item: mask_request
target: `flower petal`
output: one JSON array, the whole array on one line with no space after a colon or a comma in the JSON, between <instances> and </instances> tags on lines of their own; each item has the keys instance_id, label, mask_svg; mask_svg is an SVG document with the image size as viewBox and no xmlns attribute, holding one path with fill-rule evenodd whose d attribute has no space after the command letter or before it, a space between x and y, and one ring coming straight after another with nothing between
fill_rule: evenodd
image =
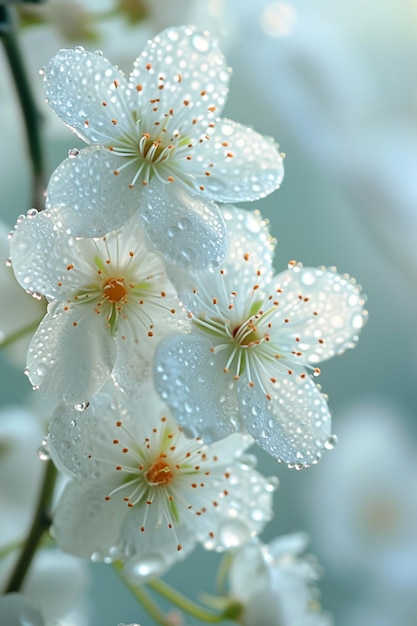
<instances>
[{"instance_id":1,"label":"flower petal","mask_svg":"<svg viewBox=\"0 0 417 626\"><path fill-rule=\"evenodd\" d=\"M91 147L80 151L75 158L68 158L61 163L51 176L47 191L46 207L56 223L57 228L75 236L84 237L102 236L109 232L122 226L139 208L139 197L137 189L129 189L132 175L128 168L121 170L117 176L113 173L119 171L122 159L103 148Z\"/></svg>"},{"instance_id":2,"label":"flower petal","mask_svg":"<svg viewBox=\"0 0 417 626\"><path fill-rule=\"evenodd\" d=\"M190 436L199 436L207 443L221 439L238 430L239 417L233 379L223 374L223 365L219 376L219 366L215 366L216 355L210 351L211 342L202 337L174 335L162 340L157 349L155 357L155 386L162 398L168 403L174 417Z\"/></svg>"},{"instance_id":3,"label":"flower petal","mask_svg":"<svg viewBox=\"0 0 417 626\"><path fill-rule=\"evenodd\" d=\"M133 103L132 107L143 111L149 108L149 100L158 99L158 108L162 115L173 109L174 117L186 105L189 112L189 128L193 119L214 118L222 109L227 95L230 73L226 66L224 57L219 49L217 40L205 31L199 31L192 25L166 29L149 42L139 58L135 61L133 70L129 78ZM181 125L182 132L187 130ZM182 116L180 124L184 123Z\"/></svg>"},{"instance_id":4,"label":"flower petal","mask_svg":"<svg viewBox=\"0 0 417 626\"><path fill-rule=\"evenodd\" d=\"M262 448L274 457L289 464L310 465L318 460L330 434L331 419L326 400L310 377L303 378L295 374L277 377L275 384L264 382L265 390L269 393L271 400L267 399L263 390L258 386L250 387L243 378L239 382L239 400L241 412L248 431Z\"/></svg>"},{"instance_id":5,"label":"flower petal","mask_svg":"<svg viewBox=\"0 0 417 626\"><path fill-rule=\"evenodd\" d=\"M29 346L27 360L28 376L33 386L40 388L44 396L58 402L77 403L85 401L101 388L109 377L116 357L116 347L103 316L99 316L90 305L77 304L67 310L57 309L54 315L47 314L41 323Z\"/></svg>"},{"instance_id":6,"label":"flower petal","mask_svg":"<svg viewBox=\"0 0 417 626\"><path fill-rule=\"evenodd\" d=\"M219 265L225 256L226 252L226 229L222 215L217 205L212 202L203 201L198 197L190 195L178 185L150 185L147 190L148 194L144 197L140 215L144 222L148 237L158 250L173 264L196 270Z\"/></svg>"},{"instance_id":7,"label":"flower petal","mask_svg":"<svg viewBox=\"0 0 417 626\"><path fill-rule=\"evenodd\" d=\"M195 274L177 267L169 268L170 281L175 285L180 298L186 307L194 313L198 312L201 306L200 296L194 291L212 291L212 296L224 292L223 282L226 286L226 291L233 291L239 284L239 291L243 293L252 288L255 283L259 281L259 275L263 276L263 281L271 281L273 269L273 259L276 241L269 234L268 221L263 219L259 212L248 211L231 205L225 205L221 210L227 229L227 256L221 264L220 276L217 268Z\"/></svg>"},{"instance_id":8,"label":"flower petal","mask_svg":"<svg viewBox=\"0 0 417 626\"><path fill-rule=\"evenodd\" d=\"M127 83L120 71L101 55L85 51L82 47L78 46L74 49L62 49L51 60L44 71L44 84L47 101L58 116L80 136L86 143L107 143L112 141L120 135L120 131L124 126L131 127L133 122L130 112L127 108L124 93L127 87Z\"/></svg>"},{"instance_id":9,"label":"flower petal","mask_svg":"<svg viewBox=\"0 0 417 626\"><path fill-rule=\"evenodd\" d=\"M91 559L99 561L107 557L116 558L116 550L120 545L118 540L122 524L127 510L116 501L106 501L105 496L107 492L105 483L99 482L99 490L96 482L84 482L80 480L72 480L66 487L60 498L55 514L51 531L60 549L71 554L87 559Z\"/></svg>"},{"instance_id":10,"label":"flower petal","mask_svg":"<svg viewBox=\"0 0 417 626\"><path fill-rule=\"evenodd\" d=\"M210 131L210 140L200 143L196 149L196 156L200 161L204 160L204 168L209 174L196 179L196 187L202 185L204 189L204 195L219 202L230 203L261 199L280 187L284 174L283 159L279 152L278 147L271 138L262 136L250 128L227 119L217 121L215 128Z\"/></svg>"},{"instance_id":11,"label":"flower petal","mask_svg":"<svg viewBox=\"0 0 417 626\"><path fill-rule=\"evenodd\" d=\"M10 249L13 269L16 277L21 286L32 293L45 295L50 300L66 298L77 283L77 279L66 270L67 265L74 261L73 239L57 231L51 218L45 211L19 221L16 226L10 244ZM65 281L61 280L65 274Z\"/></svg>"},{"instance_id":12,"label":"flower petal","mask_svg":"<svg viewBox=\"0 0 417 626\"><path fill-rule=\"evenodd\" d=\"M274 281L282 291L279 301L279 315L289 320L286 324L286 336L302 353L302 362L314 364L340 354L348 348L354 347L359 332L367 319L367 312L363 310L365 300L361 293L361 288L347 275L340 275L333 271L327 271L317 268L304 268L296 266L291 270L284 272L275 277ZM297 336L299 337L298 343L294 344Z\"/></svg>"}]
</instances>

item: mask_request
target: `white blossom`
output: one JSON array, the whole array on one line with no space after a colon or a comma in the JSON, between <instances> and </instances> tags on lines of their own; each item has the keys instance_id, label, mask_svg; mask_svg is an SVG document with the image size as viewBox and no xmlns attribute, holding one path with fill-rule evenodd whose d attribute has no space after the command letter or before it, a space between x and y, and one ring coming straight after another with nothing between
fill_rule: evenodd
<instances>
[{"instance_id":1,"label":"white blossom","mask_svg":"<svg viewBox=\"0 0 417 626\"><path fill-rule=\"evenodd\" d=\"M216 40L207 33L185 26L166 30L149 42L142 54L135 62L133 72L127 78L105 58L82 49L62 50L51 60L44 72L46 94L52 109L90 146L62 163L51 177L48 189L47 206L61 228L77 236L96 236L119 227L138 210L151 240L168 258L181 265L201 267L219 263L225 256L225 225L215 201L224 202L251 200L266 196L279 186L283 176L282 159L275 144L249 128L229 120L218 118L226 99L230 74Z\"/></svg>"},{"instance_id":2,"label":"white blossom","mask_svg":"<svg viewBox=\"0 0 417 626\"><path fill-rule=\"evenodd\" d=\"M141 223L133 222L98 239L76 239L56 229L52 218L46 213L29 212L28 217L18 223L11 240L11 257L15 274L21 285L35 295L44 294L49 302L48 311L29 345L26 371L33 386L42 390L43 395L59 402L83 402L101 388L111 374L122 386L145 375L150 366L155 341L170 328L168 319L175 316L177 301L167 278L160 258L149 250Z\"/></svg>"},{"instance_id":3,"label":"white blossom","mask_svg":"<svg viewBox=\"0 0 417 626\"><path fill-rule=\"evenodd\" d=\"M173 278L178 286L181 299L190 312L192 329L189 335L170 335L159 344L155 358L155 377L157 389L170 407L176 420L190 433L200 436L207 442L219 439L235 431L249 432L261 447L278 459L301 467L317 461L324 447L330 444L330 415L326 400L308 373L319 374L318 363L353 347L366 316L363 310L364 300L355 281L348 276L320 268L305 268L292 261L288 270L272 277L272 261L273 245L265 223L259 217L232 207L225 207L224 216L228 227L228 256L220 270L216 268L191 276L177 271Z\"/></svg>"},{"instance_id":4,"label":"white blossom","mask_svg":"<svg viewBox=\"0 0 417 626\"><path fill-rule=\"evenodd\" d=\"M123 560L127 576L141 581L160 574L200 542L208 549L222 550L240 545L262 529L271 516L271 496L276 486L275 479L266 479L246 463L242 454L251 442L251 437L235 435L224 441L208 446L198 439L188 439L166 411L166 407L148 385L138 397L99 392L82 414L71 406L59 406L53 416L50 428L50 447L52 455L58 466L74 477L63 493L54 515L53 534L60 549L82 557L108 561Z\"/></svg>"},{"instance_id":5,"label":"white blossom","mask_svg":"<svg viewBox=\"0 0 417 626\"><path fill-rule=\"evenodd\" d=\"M305 535L298 534L281 537L274 540L269 546L255 540L240 548L234 556L229 573L230 596L243 604L243 612L238 621L244 626L257 626L261 624L271 626L331 626L331 618L321 612L314 583L318 576L317 566L312 559L299 556L307 544Z\"/></svg>"}]
</instances>

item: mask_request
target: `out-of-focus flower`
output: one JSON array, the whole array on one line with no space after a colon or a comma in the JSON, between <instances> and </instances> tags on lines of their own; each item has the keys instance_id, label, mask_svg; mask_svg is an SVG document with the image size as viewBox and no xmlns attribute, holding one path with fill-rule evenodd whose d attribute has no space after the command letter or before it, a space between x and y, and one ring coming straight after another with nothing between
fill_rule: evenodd
<instances>
[{"instance_id":1,"label":"out-of-focus flower","mask_svg":"<svg viewBox=\"0 0 417 626\"><path fill-rule=\"evenodd\" d=\"M319 605L315 583L318 577L318 567L310 557L302 557L301 552L306 548L307 540L304 535L291 535L275 539L269 546L255 540L245 545L235 553L229 573L230 596L243 604L243 612L238 621L245 626L257 626L261 625L279 626L331 626L331 620L329 616L322 613Z\"/></svg>"},{"instance_id":2,"label":"out-of-focus flower","mask_svg":"<svg viewBox=\"0 0 417 626\"><path fill-rule=\"evenodd\" d=\"M304 481L308 496L312 498L315 506L307 507L312 521L315 540L326 568L338 582L350 588L347 604L352 604L352 592L359 607L363 603L369 612L373 601L376 605L397 607L394 612L404 617L388 623L414 624L415 616L415 591L417 584L417 495L414 485L417 479L416 449L405 432L403 416L380 403L368 402L353 407L339 417L339 441L337 452Z\"/></svg>"},{"instance_id":3,"label":"out-of-focus flower","mask_svg":"<svg viewBox=\"0 0 417 626\"><path fill-rule=\"evenodd\" d=\"M63 229L77 236L97 236L119 227L138 210L146 226L148 236L161 252L176 263L200 268L219 263L225 256L225 228L220 212L213 200L222 202L252 200L268 195L280 185L283 175L282 159L274 142L237 123L218 118L227 96L229 72L215 39L191 27L168 29L149 42L128 78L102 56L79 49L60 51L50 62L44 72L45 90L50 106L90 147L80 151L76 159L67 159L55 171L49 184L47 207Z\"/></svg>"},{"instance_id":4,"label":"out-of-focus flower","mask_svg":"<svg viewBox=\"0 0 417 626\"><path fill-rule=\"evenodd\" d=\"M14 272L21 285L35 293L44 294L50 302L47 313L30 343L27 360L27 373L33 385L40 388L44 396L59 402L83 402L102 387L111 374L123 385L129 370L126 364L134 353L135 377L143 375L150 362L154 342L170 328L169 318L177 314L178 302L166 276L161 259L150 251L140 222L133 222L99 239L75 239L56 229L53 221L48 214L34 211L17 224L11 242L11 255Z\"/></svg>"},{"instance_id":5,"label":"out-of-focus flower","mask_svg":"<svg viewBox=\"0 0 417 626\"><path fill-rule=\"evenodd\" d=\"M170 335L158 345L155 360L155 373L157 389L170 406L176 419L190 433L201 436L206 442L216 440L236 431L249 432L261 447L274 457L287 463L305 466L317 461L328 439L330 431L330 413L325 399L309 375L320 373L317 364L353 347L367 314L363 310L364 301L359 288L349 276L338 275L335 271L316 268L305 268L292 261L287 271L272 277L273 246L266 224L259 216L229 206L222 211L228 228L228 255L221 268L188 276L177 271L175 280L182 301L191 313L192 329L190 335Z\"/></svg>"},{"instance_id":6,"label":"out-of-focus flower","mask_svg":"<svg viewBox=\"0 0 417 626\"><path fill-rule=\"evenodd\" d=\"M9 626L32 626L45 626L45 622L39 608L26 597L24 595L16 593L0 596L0 615L3 623Z\"/></svg>"},{"instance_id":7,"label":"out-of-focus flower","mask_svg":"<svg viewBox=\"0 0 417 626\"><path fill-rule=\"evenodd\" d=\"M160 574L185 555L200 541L207 549L224 550L241 544L260 531L271 517L271 495L276 485L274 479L267 479L246 464L242 454L252 441L250 437L237 435L219 443L207 446L198 439L187 439L166 411L166 407L151 388L145 387L140 397L101 393L94 397L85 411L81 413L72 407L59 406L53 416L50 428L50 450L59 467L73 476L58 504L53 523L53 534L62 549L76 555L95 560L124 560L126 574L140 582Z\"/></svg>"},{"instance_id":8,"label":"out-of-focus flower","mask_svg":"<svg viewBox=\"0 0 417 626\"><path fill-rule=\"evenodd\" d=\"M21 408L4 408L0 415L0 507L1 511L0 522L1 551L7 554L0 561L0 585L2 589L8 580L19 556L19 551L28 533L42 479L43 464L38 457L38 451L44 432L40 422L36 415ZM29 606L28 601L32 600L40 611L48 624L65 616L68 626L83 625L82 616L77 612L77 621L72 621L69 616L81 599L81 595L88 584L88 576L85 564L69 555L63 554L52 548L40 549L35 558L24 582L22 591L28 602L23 601L23 607ZM16 610L22 605L19 600L11 601ZM7 626L14 622L5 620ZM28 616L33 615L28 607ZM4 619L4 613L0 612L1 618Z\"/></svg>"}]
</instances>

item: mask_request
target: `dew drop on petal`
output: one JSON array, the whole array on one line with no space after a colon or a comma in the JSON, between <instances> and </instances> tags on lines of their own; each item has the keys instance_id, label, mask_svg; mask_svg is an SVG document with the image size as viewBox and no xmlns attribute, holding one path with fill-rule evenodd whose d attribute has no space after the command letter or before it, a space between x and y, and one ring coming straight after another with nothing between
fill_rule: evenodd
<instances>
[{"instance_id":1,"label":"dew drop on petal","mask_svg":"<svg viewBox=\"0 0 417 626\"><path fill-rule=\"evenodd\" d=\"M149 554L148 556L141 559L130 564L127 564L125 568L126 573L129 578L141 578L158 574L160 570L164 567L164 560L160 555L156 554Z\"/></svg>"},{"instance_id":2,"label":"dew drop on petal","mask_svg":"<svg viewBox=\"0 0 417 626\"><path fill-rule=\"evenodd\" d=\"M7 267L11 267L12 263L12 261L10 257L6 259L5 264Z\"/></svg>"},{"instance_id":3,"label":"dew drop on petal","mask_svg":"<svg viewBox=\"0 0 417 626\"><path fill-rule=\"evenodd\" d=\"M79 152L79 150L75 148L73 148L68 151L68 157L70 158L74 158L78 156Z\"/></svg>"},{"instance_id":4,"label":"dew drop on petal","mask_svg":"<svg viewBox=\"0 0 417 626\"><path fill-rule=\"evenodd\" d=\"M270 492L274 492L279 486L279 481L278 477L274 476L272 476L267 478L266 483L266 491Z\"/></svg>"},{"instance_id":5,"label":"dew drop on petal","mask_svg":"<svg viewBox=\"0 0 417 626\"><path fill-rule=\"evenodd\" d=\"M90 556L92 562L99 562L103 560L103 558L100 552L96 551L95 551L91 554L91 558Z\"/></svg>"},{"instance_id":6,"label":"dew drop on petal","mask_svg":"<svg viewBox=\"0 0 417 626\"><path fill-rule=\"evenodd\" d=\"M331 450L332 449L336 446L338 439L336 435L330 435L327 439L324 444L324 446L327 450Z\"/></svg>"},{"instance_id":7,"label":"dew drop on petal","mask_svg":"<svg viewBox=\"0 0 417 626\"><path fill-rule=\"evenodd\" d=\"M90 403L87 401L86 401L74 405L74 409L77 411L82 412L88 409Z\"/></svg>"},{"instance_id":8,"label":"dew drop on petal","mask_svg":"<svg viewBox=\"0 0 417 626\"><path fill-rule=\"evenodd\" d=\"M208 52L208 51L210 47L210 42L208 38L202 34L198 33L196 33L192 38L192 44L195 49L199 52Z\"/></svg>"},{"instance_id":9,"label":"dew drop on petal","mask_svg":"<svg viewBox=\"0 0 417 626\"><path fill-rule=\"evenodd\" d=\"M225 522L220 528L219 533L219 539L220 543L224 548L228 549L237 547L246 542L250 539L250 530L244 522L237 520Z\"/></svg>"},{"instance_id":10,"label":"dew drop on petal","mask_svg":"<svg viewBox=\"0 0 417 626\"><path fill-rule=\"evenodd\" d=\"M33 218L37 216L38 212L39 211L35 208L32 208L28 210L26 215L27 215L28 218Z\"/></svg>"},{"instance_id":11,"label":"dew drop on petal","mask_svg":"<svg viewBox=\"0 0 417 626\"><path fill-rule=\"evenodd\" d=\"M37 453L38 453L38 458L42 461L46 461L50 460L50 455L47 446L47 440L43 439Z\"/></svg>"}]
</instances>

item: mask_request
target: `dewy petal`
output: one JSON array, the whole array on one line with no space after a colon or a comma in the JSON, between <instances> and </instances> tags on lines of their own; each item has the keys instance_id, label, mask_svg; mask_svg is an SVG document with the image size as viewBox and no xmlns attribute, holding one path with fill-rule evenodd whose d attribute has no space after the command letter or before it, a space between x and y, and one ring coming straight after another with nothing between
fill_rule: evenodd
<instances>
[{"instance_id":1,"label":"dewy petal","mask_svg":"<svg viewBox=\"0 0 417 626\"><path fill-rule=\"evenodd\" d=\"M214 117L214 111L210 108L215 107L217 116L222 109L227 95L230 72L226 66L224 57L219 49L217 40L205 31L199 31L193 25L166 29L148 43L141 55L134 63L134 68L129 79L134 108L144 109L149 107L149 99L159 98L158 109L164 112L174 110L174 118L186 99L189 112L190 125L193 118L207 118ZM133 97L137 92L137 100Z\"/></svg>"},{"instance_id":2,"label":"dewy petal","mask_svg":"<svg viewBox=\"0 0 417 626\"><path fill-rule=\"evenodd\" d=\"M72 480L66 487L60 498L53 520L52 533L57 542L59 548L66 552L86 559L101 560L111 555L119 545L117 539L127 510L116 501L106 501L105 496L109 486L102 482L99 483L99 490L96 482L83 482L79 480Z\"/></svg>"},{"instance_id":3,"label":"dewy petal","mask_svg":"<svg viewBox=\"0 0 417 626\"><path fill-rule=\"evenodd\" d=\"M226 228L220 210L215 203L203 200L197 196L192 196L179 186L167 185L150 185L144 198L140 215L145 224L146 231L150 240L165 257L174 264L191 269L203 269L207 267L219 265L226 255Z\"/></svg>"},{"instance_id":4,"label":"dewy petal","mask_svg":"<svg viewBox=\"0 0 417 626\"><path fill-rule=\"evenodd\" d=\"M127 83L120 71L101 55L88 52L79 46L74 49L61 50L51 60L44 70L44 83L47 100L54 112L83 139L88 143L107 143L120 135L120 128L131 128L133 122L130 112L126 106L124 93L127 87ZM117 130L115 125L112 120L117 121Z\"/></svg>"},{"instance_id":5,"label":"dewy petal","mask_svg":"<svg viewBox=\"0 0 417 626\"><path fill-rule=\"evenodd\" d=\"M327 402L309 375L304 378L294 372L292 376L288 375L277 377L275 384L264 381L264 391L258 386L251 387L243 377L239 382L238 396L242 415L248 431L262 448L272 456L285 463L306 466L310 465L318 460L330 434L331 420ZM270 394L271 400L267 399L265 391Z\"/></svg>"},{"instance_id":6,"label":"dewy petal","mask_svg":"<svg viewBox=\"0 0 417 626\"><path fill-rule=\"evenodd\" d=\"M222 377L218 375L219 366L213 366L217 356L210 351L211 343L204 337L174 335L162 340L158 346L155 357L155 386L162 398L168 403L174 417L190 436L201 436L206 444L221 439L240 429L236 394L234 381L226 375Z\"/></svg>"},{"instance_id":7,"label":"dewy petal","mask_svg":"<svg viewBox=\"0 0 417 626\"><path fill-rule=\"evenodd\" d=\"M275 276L274 283L283 290L279 300L279 310L281 317L289 319L285 329L286 335L293 343L296 336L300 338L297 348L302 352L301 362L314 364L340 354L353 347L358 338L358 334L367 319L367 312L363 310L365 300L358 285L347 275L341 275L329 270L296 266L292 269Z\"/></svg>"},{"instance_id":8,"label":"dewy petal","mask_svg":"<svg viewBox=\"0 0 417 626\"><path fill-rule=\"evenodd\" d=\"M57 228L75 236L84 237L102 236L109 232L122 226L139 208L139 197L137 189L128 188L133 176L128 167L115 175L119 170L122 159L113 155L108 150L98 147L90 147L80 151L76 157L64 160L53 173L50 179L47 191L46 207L56 223ZM125 188L125 193L121 193L121 188Z\"/></svg>"},{"instance_id":9,"label":"dewy petal","mask_svg":"<svg viewBox=\"0 0 417 626\"><path fill-rule=\"evenodd\" d=\"M104 316L98 316L93 306L86 304L65 310L61 307L56 310L54 315L47 314L33 337L28 350L27 365L28 376L33 386L41 389L44 396L57 402L76 403L85 401L101 388L109 377L116 357L116 344L111 338Z\"/></svg>"},{"instance_id":10,"label":"dewy petal","mask_svg":"<svg viewBox=\"0 0 417 626\"><path fill-rule=\"evenodd\" d=\"M180 523L170 529L166 523L158 524L158 509L154 506L149 506L145 504L135 507L126 515L121 531L121 541L125 561L124 570L129 579L137 583L144 583L147 579L160 576L180 559L185 558L195 546L197 540L192 518L188 520L182 518ZM146 530L143 534L140 530L145 514L145 508L147 508L147 528L156 530L150 532ZM179 551L177 545L181 545L181 549Z\"/></svg>"},{"instance_id":11,"label":"dewy petal","mask_svg":"<svg viewBox=\"0 0 417 626\"><path fill-rule=\"evenodd\" d=\"M208 291L212 290L211 297L223 292L222 282L226 285L226 289L234 290L236 286L236 273L239 278L239 291L244 292L252 288L255 281L258 277L257 272L261 273L264 282L271 281L273 269L273 259L276 241L271 237L267 220L263 219L258 211L249 211L230 205L226 205L220 209L225 222L227 233L227 256L221 264L220 275L218 268L210 268L210 272L200 272L193 274L177 267L169 268L170 279L176 288L181 300L188 309L194 313L198 313L202 302L194 292L195 288L199 291L201 287Z\"/></svg>"},{"instance_id":12,"label":"dewy petal","mask_svg":"<svg viewBox=\"0 0 417 626\"><path fill-rule=\"evenodd\" d=\"M76 285L77 280L69 274L65 269L68 264L74 260L73 241L63 234L57 231L51 218L45 211L19 221L15 228L10 244L10 251L14 273L21 286L32 293L45 295L49 299L65 299L71 291L72 284ZM65 273L65 285L57 286Z\"/></svg>"},{"instance_id":13,"label":"dewy petal","mask_svg":"<svg viewBox=\"0 0 417 626\"><path fill-rule=\"evenodd\" d=\"M210 175L205 175L196 179L196 184L204 186L204 195L217 201L227 203L255 200L266 196L279 188L284 175L283 160L279 152L277 144L270 138L261 135L250 128L227 119L217 120L215 128L210 130L210 139L198 145L198 159L204 159L206 169ZM215 165L210 168L210 163Z\"/></svg>"}]
</instances>

